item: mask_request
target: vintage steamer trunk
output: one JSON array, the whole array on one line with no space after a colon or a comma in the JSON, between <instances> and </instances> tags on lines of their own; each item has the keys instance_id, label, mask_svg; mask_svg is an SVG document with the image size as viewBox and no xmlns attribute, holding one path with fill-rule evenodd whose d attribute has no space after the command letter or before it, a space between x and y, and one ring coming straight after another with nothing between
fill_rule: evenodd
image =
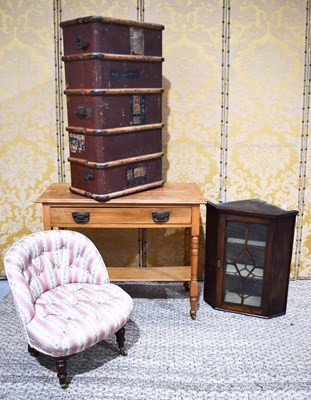
<instances>
[{"instance_id":1,"label":"vintage steamer trunk","mask_svg":"<svg viewBox=\"0 0 311 400\"><path fill-rule=\"evenodd\" d=\"M123 127L135 125L154 124L162 123L162 89L131 89L120 89L116 90L108 89L74 89L72 90L66 90L67 102L68 124L74 126L97 129L107 129L117 127Z\"/></svg>"},{"instance_id":2,"label":"vintage steamer trunk","mask_svg":"<svg viewBox=\"0 0 311 400\"><path fill-rule=\"evenodd\" d=\"M68 126L71 178L71 191L99 200L107 201L111 198L156 187L163 185L162 172L162 61L162 35L163 25L95 16L91 16L62 22L64 42L64 59L65 67Z\"/></svg>"},{"instance_id":3,"label":"vintage steamer trunk","mask_svg":"<svg viewBox=\"0 0 311 400\"><path fill-rule=\"evenodd\" d=\"M125 54L153 56L162 56L162 30L165 28L161 25L149 23L97 16L90 16L66 21L60 23L63 29L64 47L64 55L87 52L98 52L116 54Z\"/></svg>"},{"instance_id":4,"label":"vintage steamer trunk","mask_svg":"<svg viewBox=\"0 0 311 400\"><path fill-rule=\"evenodd\" d=\"M100 201L106 201L113 197L121 196L139 191L158 187L162 178L161 171L161 159L164 153L160 153L150 154L143 156L122 159L105 163L96 163L85 160L70 158L71 178L71 190L76 193L90 197ZM111 188L113 188L113 192L111 194Z\"/></svg>"},{"instance_id":5,"label":"vintage steamer trunk","mask_svg":"<svg viewBox=\"0 0 311 400\"><path fill-rule=\"evenodd\" d=\"M63 56L62 59L65 63L66 89L79 88L137 88L141 87L148 88L158 88L162 86L162 66L163 58L159 57L131 56L106 54L102 53L87 53L87 54Z\"/></svg>"},{"instance_id":6,"label":"vintage steamer trunk","mask_svg":"<svg viewBox=\"0 0 311 400\"><path fill-rule=\"evenodd\" d=\"M104 129L89 129L70 127L66 128L69 133L69 145L70 157L94 162L103 163L110 161L143 155L152 154L153 152L160 153L162 150L161 139L162 141L162 128L163 124L154 124L150 125L145 125L122 128Z\"/></svg>"}]
</instances>

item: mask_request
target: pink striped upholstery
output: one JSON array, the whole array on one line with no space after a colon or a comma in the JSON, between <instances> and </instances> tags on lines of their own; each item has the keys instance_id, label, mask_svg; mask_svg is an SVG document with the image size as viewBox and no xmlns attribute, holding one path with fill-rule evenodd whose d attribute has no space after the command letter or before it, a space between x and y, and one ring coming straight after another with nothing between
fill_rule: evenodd
<instances>
[{"instance_id":1,"label":"pink striped upholstery","mask_svg":"<svg viewBox=\"0 0 311 400\"><path fill-rule=\"evenodd\" d=\"M131 297L121 288L109 282L107 270L100 254L92 242L81 233L65 230L54 230L41 232L30 235L20 240L11 247L6 256L4 261L6 272L17 308L20 316L29 345L41 352L56 357L66 356L80 352L113 334L123 327L131 315L133 305Z\"/></svg>"}]
</instances>

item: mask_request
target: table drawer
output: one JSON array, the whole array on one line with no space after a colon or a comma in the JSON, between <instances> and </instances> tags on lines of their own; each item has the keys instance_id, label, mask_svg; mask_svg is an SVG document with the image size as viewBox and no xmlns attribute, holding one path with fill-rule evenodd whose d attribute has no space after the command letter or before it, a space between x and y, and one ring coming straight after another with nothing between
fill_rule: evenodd
<instances>
[{"instance_id":1,"label":"table drawer","mask_svg":"<svg viewBox=\"0 0 311 400\"><path fill-rule=\"evenodd\" d=\"M74 207L51 207L50 211L51 225L55 227L69 226L98 227L112 226L133 227L139 226L152 227L175 226L191 226L191 213L192 207L184 207L148 207L122 208Z\"/></svg>"}]
</instances>

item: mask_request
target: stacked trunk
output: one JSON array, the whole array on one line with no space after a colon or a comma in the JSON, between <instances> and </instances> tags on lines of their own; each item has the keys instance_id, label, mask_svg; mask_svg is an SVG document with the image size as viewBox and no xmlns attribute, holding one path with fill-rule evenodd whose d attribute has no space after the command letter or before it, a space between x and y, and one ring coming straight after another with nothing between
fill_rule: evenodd
<instances>
[{"instance_id":1,"label":"stacked trunk","mask_svg":"<svg viewBox=\"0 0 311 400\"><path fill-rule=\"evenodd\" d=\"M104 200L160 186L163 184L162 175L162 61L162 25L95 16L76 19L62 22L64 45L64 54L67 104L69 144L70 149L71 191L98 200Z\"/></svg>"}]
</instances>

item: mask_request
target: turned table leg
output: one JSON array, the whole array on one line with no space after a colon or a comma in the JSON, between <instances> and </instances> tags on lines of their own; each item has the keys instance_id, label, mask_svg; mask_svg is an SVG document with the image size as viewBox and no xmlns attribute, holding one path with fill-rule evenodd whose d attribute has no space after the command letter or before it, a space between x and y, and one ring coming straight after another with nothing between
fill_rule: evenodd
<instances>
[{"instance_id":1,"label":"turned table leg","mask_svg":"<svg viewBox=\"0 0 311 400\"><path fill-rule=\"evenodd\" d=\"M198 263L198 258L199 240L199 236L192 236L191 239L191 272L190 295L190 314L192 319L196 319L197 300L198 296L198 283L197 279Z\"/></svg>"},{"instance_id":2,"label":"turned table leg","mask_svg":"<svg viewBox=\"0 0 311 400\"><path fill-rule=\"evenodd\" d=\"M191 228L185 228L184 235L184 265L190 265L191 263L191 250L190 252L191 246ZM190 287L190 283L189 281L185 281L183 284L185 290L189 291Z\"/></svg>"},{"instance_id":3,"label":"turned table leg","mask_svg":"<svg viewBox=\"0 0 311 400\"><path fill-rule=\"evenodd\" d=\"M196 319L197 302L198 294L198 262L199 244L200 222L200 210L199 206L195 206L197 207L192 207L192 217L191 236L190 245L191 271L190 294L190 314L192 319Z\"/></svg>"}]
</instances>

